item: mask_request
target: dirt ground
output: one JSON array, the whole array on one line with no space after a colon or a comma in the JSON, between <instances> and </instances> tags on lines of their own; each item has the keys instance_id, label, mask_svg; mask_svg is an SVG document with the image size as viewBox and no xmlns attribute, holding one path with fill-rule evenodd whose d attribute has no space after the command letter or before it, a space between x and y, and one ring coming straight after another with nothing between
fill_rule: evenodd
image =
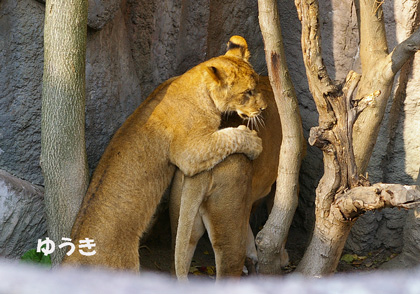
<instances>
[{"instance_id":1,"label":"dirt ground","mask_svg":"<svg viewBox=\"0 0 420 294\"><path fill-rule=\"evenodd\" d=\"M152 232L145 242L142 242L140 249L141 266L143 270L169 274L173 273L173 254L171 236L168 213L164 211L153 228ZM350 252L344 252L337 268L337 272L369 271L374 270L397 255L397 253L384 249L380 249L362 256L356 255ZM194 255L190 270L190 278L215 279L215 272L214 253L206 233L201 239L198 245ZM293 272L303 255L307 242L307 234L304 232L292 226L289 235L287 247L291 264L283 269L285 274Z\"/></svg>"}]
</instances>

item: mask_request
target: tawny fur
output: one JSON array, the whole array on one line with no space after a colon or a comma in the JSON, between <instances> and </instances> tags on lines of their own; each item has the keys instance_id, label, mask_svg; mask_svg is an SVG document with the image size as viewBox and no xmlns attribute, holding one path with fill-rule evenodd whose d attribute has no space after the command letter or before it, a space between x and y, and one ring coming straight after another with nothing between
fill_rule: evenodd
<instances>
[{"instance_id":1,"label":"tawny fur","mask_svg":"<svg viewBox=\"0 0 420 294\"><path fill-rule=\"evenodd\" d=\"M267 77L260 77L257 88L262 94L267 104L267 108L262 114L265 124L259 127L258 134L261 138L263 143L263 151L257 159L251 161L244 156L239 154L231 155L208 172L204 172L192 177L185 176L181 171L177 171L172 186L170 198L170 210L171 224L175 246L175 271L178 279L186 279L197 242L207 229L215 254L217 278L228 276L240 276L242 272L245 258L247 256L255 260L257 258L253 235L249 225L249 218L252 204L269 193L272 185L276 181L280 145L281 141L281 127L277 109L271 87ZM243 122L239 118L231 116L224 126L236 126ZM287 263L287 254L285 254L283 263Z\"/></svg>"},{"instance_id":2,"label":"tawny fur","mask_svg":"<svg viewBox=\"0 0 420 294\"><path fill-rule=\"evenodd\" d=\"M222 113L236 111L251 117L259 114L266 106L259 92L255 89L258 77L248 62L236 56L220 56L200 64L179 77L169 80L158 87L127 120L115 134L105 151L95 171L73 228L71 236L74 244L78 244L79 240L87 238L94 239L96 254L92 256L83 256L76 251L71 255L65 257L63 264L76 264L100 266L119 269L139 270L139 257L138 253L139 239L147 227L164 192L170 184L177 166L185 175L191 176L210 169L227 156L234 153L243 153L252 159L258 157L262 149L261 140L256 133L243 126L218 130Z\"/></svg>"}]
</instances>

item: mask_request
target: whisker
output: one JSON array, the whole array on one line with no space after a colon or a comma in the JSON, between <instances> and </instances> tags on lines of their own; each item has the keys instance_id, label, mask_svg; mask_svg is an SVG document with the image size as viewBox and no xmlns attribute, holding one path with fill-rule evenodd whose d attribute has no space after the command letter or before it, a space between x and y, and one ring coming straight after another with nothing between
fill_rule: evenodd
<instances>
[{"instance_id":1,"label":"whisker","mask_svg":"<svg viewBox=\"0 0 420 294\"><path fill-rule=\"evenodd\" d=\"M249 118L251 125L252 128L250 129L254 130L256 129L255 126L256 128L254 117L250 117L252 118Z\"/></svg>"},{"instance_id":2,"label":"whisker","mask_svg":"<svg viewBox=\"0 0 420 294\"><path fill-rule=\"evenodd\" d=\"M261 126L265 127L265 124L264 117L260 115L258 116L257 117L257 118Z\"/></svg>"},{"instance_id":3,"label":"whisker","mask_svg":"<svg viewBox=\"0 0 420 294\"><path fill-rule=\"evenodd\" d=\"M224 112L222 118L222 119L227 120L228 116L227 112Z\"/></svg>"},{"instance_id":4,"label":"whisker","mask_svg":"<svg viewBox=\"0 0 420 294\"><path fill-rule=\"evenodd\" d=\"M259 131L259 127L261 124L261 120L260 122L259 116L255 116L254 118L253 116L254 123L256 126L256 130Z\"/></svg>"},{"instance_id":5,"label":"whisker","mask_svg":"<svg viewBox=\"0 0 420 294\"><path fill-rule=\"evenodd\" d=\"M260 130L260 126L265 127L265 123L264 118L262 115L256 115L258 116L248 117L243 119L243 123L244 122L246 121L246 125L249 129L258 131Z\"/></svg>"}]
</instances>

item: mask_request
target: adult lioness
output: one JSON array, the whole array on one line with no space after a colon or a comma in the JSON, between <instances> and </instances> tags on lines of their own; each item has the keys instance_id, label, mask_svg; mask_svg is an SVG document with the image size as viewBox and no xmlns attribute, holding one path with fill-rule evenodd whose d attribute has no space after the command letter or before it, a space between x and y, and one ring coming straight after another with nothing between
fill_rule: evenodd
<instances>
[{"instance_id":1,"label":"adult lioness","mask_svg":"<svg viewBox=\"0 0 420 294\"><path fill-rule=\"evenodd\" d=\"M251 161L241 154L235 154L228 157L209 171L198 174L192 177L185 176L180 170L176 172L171 189L170 202L170 209L171 227L175 244L175 271L178 279L186 279L189 271L191 261L197 243L206 230L209 236L215 255L217 278L228 276L240 276L244 265L245 255L256 260L256 252L253 235L249 223L249 218L252 205L256 201L267 195L276 179L280 144L281 144L281 126L272 91L267 77L260 77L258 88L262 93L267 103L267 108L261 115L264 120L265 126L260 126L258 131L263 143L263 151L257 159ZM237 126L243 121L239 118L231 116L226 124L230 126ZM287 253L283 252L282 262L285 266L288 262Z\"/></svg>"},{"instance_id":2,"label":"adult lioness","mask_svg":"<svg viewBox=\"0 0 420 294\"><path fill-rule=\"evenodd\" d=\"M197 242L201 237L206 229L212 244L215 255L217 277L228 276L240 276L244 265L245 255L256 259L256 252L253 235L249 223L250 210L253 203L269 193L272 185L276 181L279 152L281 141L281 126L277 108L269 81L267 77L260 77L257 88L262 94L267 104L267 109L261 114L265 125L260 127L258 133L263 143L263 150L259 157L253 161L248 160L245 156L239 154L231 155L212 169L192 177L184 176L182 171L177 171L172 186L170 198L170 213L173 236L175 240L175 269L178 279L186 279ZM228 43L228 54L250 55L245 44L237 41L236 46ZM243 121L237 117L230 117L223 127L230 126L237 126ZM288 263L287 253L284 251L282 263ZM242 51L237 50L242 47Z\"/></svg>"},{"instance_id":3,"label":"adult lioness","mask_svg":"<svg viewBox=\"0 0 420 294\"><path fill-rule=\"evenodd\" d=\"M256 133L243 126L218 130L222 113L236 111L243 116L254 117L267 107L256 87L258 77L246 59L226 55L217 57L202 63L180 76L164 83L155 90L126 121L114 136L105 151L96 169L72 230L72 239L75 244L86 238L94 239L96 254L92 256L83 256L77 250L71 255L65 257L64 263L94 265L120 269L139 270L139 257L138 252L139 238L145 230L165 190L169 186L177 166L184 174L191 176L209 169L232 153L244 153L251 159L257 158L262 149L261 140Z\"/></svg>"}]
</instances>

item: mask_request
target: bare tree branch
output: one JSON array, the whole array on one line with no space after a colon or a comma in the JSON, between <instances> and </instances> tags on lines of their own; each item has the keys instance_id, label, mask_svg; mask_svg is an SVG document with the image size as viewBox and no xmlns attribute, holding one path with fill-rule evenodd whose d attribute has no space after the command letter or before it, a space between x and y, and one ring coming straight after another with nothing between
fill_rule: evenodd
<instances>
[{"instance_id":1,"label":"bare tree branch","mask_svg":"<svg viewBox=\"0 0 420 294\"><path fill-rule=\"evenodd\" d=\"M420 50L420 27L408 38L404 41L397 45L394 49L390 54L389 58L391 62L390 67L387 74L393 77L402 67L407 61L409 59L413 56L414 53Z\"/></svg>"},{"instance_id":2,"label":"bare tree branch","mask_svg":"<svg viewBox=\"0 0 420 294\"><path fill-rule=\"evenodd\" d=\"M334 204L338 207L346 220L350 220L359 216L366 211L381 209L387 207L411 208L420 204L420 191L417 185L408 186L397 184L387 184L379 183L368 187L356 187L347 191L342 194L337 196Z\"/></svg>"}]
</instances>

